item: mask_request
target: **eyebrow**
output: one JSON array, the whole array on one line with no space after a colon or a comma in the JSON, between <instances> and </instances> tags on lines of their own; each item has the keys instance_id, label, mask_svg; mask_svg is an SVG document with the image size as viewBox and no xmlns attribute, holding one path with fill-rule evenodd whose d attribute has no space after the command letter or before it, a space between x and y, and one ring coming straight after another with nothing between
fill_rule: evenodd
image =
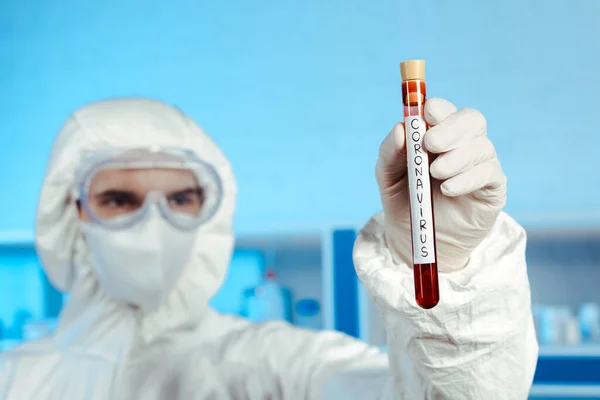
<instances>
[{"instance_id":1,"label":"eyebrow","mask_svg":"<svg viewBox=\"0 0 600 400\"><path fill-rule=\"evenodd\" d=\"M109 189L94 195L95 198L102 198L109 197L124 196L135 199L139 197L137 195L134 191L124 190Z\"/></svg>"},{"instance_id":2,"label":"eyebrow","mask_svg":"<svg viewBox=\"0 0 600 400\"><path fill-rule=\"evenodd\" d=\"M204 189L199 186L195 186L197 187L190 187L183 189L176 190L169 192L167 196L175 195L176 194L202 194L204 193Z\"/></svg>"}]
</instances>

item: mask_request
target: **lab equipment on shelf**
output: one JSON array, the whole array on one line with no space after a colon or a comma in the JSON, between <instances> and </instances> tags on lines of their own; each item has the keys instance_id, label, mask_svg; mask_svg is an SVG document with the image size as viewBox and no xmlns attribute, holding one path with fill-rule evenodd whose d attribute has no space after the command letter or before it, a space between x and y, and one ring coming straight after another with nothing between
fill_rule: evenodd
<instances>
[{"instance_id":1,"label":"lab equipment on shelf","mask_svg":"<svg viewBox=\"0 0 600 400\"><path fill-rule=\"evenodd\" d=\"M600 307L594 303L586 303L581 306L579 313L579 324L583 341L589 343L600 343Z\"/></svg>"},{"instance_id":2,"label":"lab equipment on shelf","mask_svg":"<svg viewBox=\"0 0 600 400\"><path fill-rule=\"evenodd\" d=\"M576 309L565 306L535 305L533 311L537 335L540 345L547 346L572 346L596 344L600 344L600 306L594 303L587 303Z\"/></svg>"},{"instance_id":3,"label":"lab equipment on shelf","mask_svg":"<svg viewBox=\"0 0 600 400\"><path fill-rule=\"evenodd\" d=\"M244 291L244 299L243 314L249 319L254 322L270 321L275 320L282 320L292 322L291 309L291 292L286 288L281 287L277 281L275 272L271 271L267 271L263 282L257 286Z\"/></svg>"},{"instance_id":4,"label":"lab equipment on shelf","mask_svg":"<svg viewBox=\"0 0 600 400\"><path fill-rule=\"evenodd\" d=\"M321 307L319 302L315 299L305 298L307 299L301 299L297 302L295 307L296 313L298 317L297 320L296 325L304 328L318 330L322 328L321 317L320 313Z\"/></svg>"},{"instance_id":5,"label":"lab equipment on shelf","mask_svg":"<svg viewBox=\"0 0 600 400\"><path fill-rule=\"evenodd\" d=\"M36 340L51 336L56 328L57 323L56 319L39 319L37 320L30 320L25 323L23 327L23 340L25 341Z\"/></svg>"}]
</instances>

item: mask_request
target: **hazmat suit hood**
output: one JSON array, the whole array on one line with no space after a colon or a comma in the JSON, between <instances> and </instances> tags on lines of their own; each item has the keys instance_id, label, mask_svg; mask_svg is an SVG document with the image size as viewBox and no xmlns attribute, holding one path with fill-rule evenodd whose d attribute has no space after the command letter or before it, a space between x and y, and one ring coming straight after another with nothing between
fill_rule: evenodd
<instances>
[{"instance_id":1,"label":"hazmat suit hood","mask_svg":"<svg viewBox=\"0 0 600 400\"><path fill-rule=\"evenodd\" d=\"M76 202L72 195L76 177L84 152L116 148L127 149L146 147L185 148L192 150L203 160L214 167L222 182L223 194L221 205L212 219L200 228L188 262L173 290L159 309L142 315L142 324L151 325L148 335L157 336L162 331L199 320L208 306L208 301L219 288L225 277L233 246L232 219L235 205L236 187L229 163L215 143L189 118L176 108L153 100L137 98L124 98L98 102L86 106L73 113L64 124L53 147L41 193L36 220L36 247L43 266L50 280L60 291L71 292L71 300L61 316L61 325L68 325L69 321L80 317L91 307L101 307L99 303L115 302L103 292L90 265L89 251L81 232ZM114 306L102 309L105 316L122 309Z\"/></svg>"}]
</instances>

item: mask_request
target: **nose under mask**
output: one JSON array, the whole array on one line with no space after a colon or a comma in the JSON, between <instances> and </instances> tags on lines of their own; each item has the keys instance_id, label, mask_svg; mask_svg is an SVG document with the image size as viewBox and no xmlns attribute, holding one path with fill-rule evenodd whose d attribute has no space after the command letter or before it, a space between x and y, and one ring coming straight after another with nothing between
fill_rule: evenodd
<instances>
[{"instance_id":1,"label":"nose under mask","mask_svg":"<svg viewBox=\"0 0 600 400\"><path fill-rule=\"evenodd\" d=\"M163 218L157 206L153 204L143 219L133 226L119 230L111 230L96 224L82 221L81 226L90 255L92 266L104 291L115 298L140 307L145 310L154 310L160 307L169 295L180 277L190 258L190 254L197 236L197 230L180 230Z\"/></svg>"}]
</instances>

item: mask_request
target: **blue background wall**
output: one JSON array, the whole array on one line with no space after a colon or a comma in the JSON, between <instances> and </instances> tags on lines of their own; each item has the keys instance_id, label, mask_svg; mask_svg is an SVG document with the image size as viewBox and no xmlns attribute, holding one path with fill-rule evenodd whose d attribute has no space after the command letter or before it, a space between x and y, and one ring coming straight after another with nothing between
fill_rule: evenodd
<instances>
[{"instance_id":1,"label":"blue background wall","mask_svg":"<svg viewBox=\"0 0 600 400\"><path fill-rule=\"evenodd\" d=\"M241 186L236 227L242 231L267 226L313 227L336 221L360 223L380 207L373 172L379 142L401 116L398 62L408 58L427 59L429 94L449 98L458 105L480 108L488 118L490 134L497 146L511 185L507 210L523 221L552 225L600 221L600 175L596 170L596 156L600 148L596 118L600 88L598 40L600 33L600 2L589 0L424 1L412 2L399 0L305 1L107 1L102 2L6 0L0 2L0 180L6 189L0 199L0 232L32 229L38 191L53 137L70 111L92 100L119 95L148 95L179 105L201 123L216 139L231 159Z\"/></svg>"}]
</instances>

